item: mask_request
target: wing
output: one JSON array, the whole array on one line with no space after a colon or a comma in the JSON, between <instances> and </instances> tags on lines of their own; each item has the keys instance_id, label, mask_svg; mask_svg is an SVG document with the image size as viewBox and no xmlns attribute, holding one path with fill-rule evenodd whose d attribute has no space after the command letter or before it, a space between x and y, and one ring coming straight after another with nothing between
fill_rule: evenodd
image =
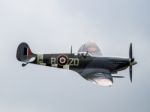
<instances>
[{"instance_id":1,"label":"wing","mask_svg":"<svg viewBox=\"0 0 150 112\"><path fill-rule=\"evenodd\" d=\"M84 44L83 44L78 51L79 53L88 52L89 54L90 55L96 57L98 57L102 56L101 50L100 49L97 45L97 44L93 42L89 42Z\"/></svg>"},{"instance_id":2,"label":"wing","mask_svg":"<svg viewBox=\"0 0 150 112\"><path fill-rule=\"evenodd\" d=\"M101 86L111 86L113 83L113 79L110 72L108 71L110 70L100 69L87 69L83 70L77 70L77 71L81 76L87 80L92 82Z\"/></svg>"}]
</instances>

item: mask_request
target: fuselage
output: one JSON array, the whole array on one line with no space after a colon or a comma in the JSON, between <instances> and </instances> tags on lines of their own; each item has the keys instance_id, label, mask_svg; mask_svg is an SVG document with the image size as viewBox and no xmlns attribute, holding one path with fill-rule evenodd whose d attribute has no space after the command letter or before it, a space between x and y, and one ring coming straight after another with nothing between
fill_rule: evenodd
<instances>
[{"instance_id":1,"label":"fuselage","mask_svg":"<svg viewBox=\"0 0 150 112\"><path fill-rule=\"evenodd\" d=\"M97 57L87 56L80 54L69 54L65 53L67 54L36 54L36 60L33 62L31 63L38 64L52 67L63 68L70 69L70 70L90 68L101 69L106 69L110 71L112 73L117 73L115 72L120 71L126 69L129 65L129 60L128 58L124 58L108 57Z\"/></svg>"}]
</instances>

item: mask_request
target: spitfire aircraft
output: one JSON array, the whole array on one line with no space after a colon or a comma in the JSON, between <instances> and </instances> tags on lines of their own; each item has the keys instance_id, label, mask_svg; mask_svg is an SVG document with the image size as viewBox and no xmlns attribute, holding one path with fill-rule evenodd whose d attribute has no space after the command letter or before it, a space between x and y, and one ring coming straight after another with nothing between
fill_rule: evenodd
<instances>
[{"instance_id":1,"label":"spitfire aircraft","mask_svg":"<svg viewBox=\"0 0 150 112\"><path fill-rule=\"evenodd\" d=\"M136 64L138 64L137 63L133 57L132 54L132 43L130 44L129 53L129 58L109 57L103 57L101 51L97 45L95 43L91 42L85 44L81 46L78 52L79 53L72 53L72 48L71 46L71 51L70 53L50 54L33 54L31 50L27 43L23 42L18 47L16 56L18 60L22 62L22 65L23 67L30 63L32 64L36 64L41 65L52 67L66 69L72 70L76 72L82 76L85 79L99 85L104 86L111 86L113 83L113 78L125 78L122 76L114 76L111 74L115 74L119 71L125 70L125 69L129 67L130 80L132 83L132 66Z\"/></svg>"}]
</instances>

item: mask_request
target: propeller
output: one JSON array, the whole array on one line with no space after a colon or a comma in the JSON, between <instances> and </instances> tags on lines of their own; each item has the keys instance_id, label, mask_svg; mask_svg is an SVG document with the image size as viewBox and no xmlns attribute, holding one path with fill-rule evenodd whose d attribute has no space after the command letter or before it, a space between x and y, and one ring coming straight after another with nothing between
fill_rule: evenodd
<instances>
[{"instance_id":1,"label":"propeller","mask_svg":"<svg viewBox=\"0 0 150 112\"><path fill-rule=\"evenodd\" d=\"M134 57L133 59L133 54L132 43L130 43L129 54L129 70L130 80L132 83L132 66L136 64L137 64L137 61L136 63Z\"/></svg>"}]
</instances>

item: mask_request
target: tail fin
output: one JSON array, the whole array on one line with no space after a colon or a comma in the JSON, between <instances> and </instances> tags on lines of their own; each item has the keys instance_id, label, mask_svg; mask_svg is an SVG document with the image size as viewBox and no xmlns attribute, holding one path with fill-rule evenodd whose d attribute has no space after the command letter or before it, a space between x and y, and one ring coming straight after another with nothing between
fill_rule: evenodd
<instances>
[{"instance_id":1,"label":"tail fin","mask_svg":"<svg viewBox=\"0 0 150 112\"><path fill-rule=\"evenodd\" d=\"M23 42L24 43L21 43L18 47L16 57L19 61L25 61L31 59L34 55L31 50L28 44Z\"/></svg>"}]
</instances>

